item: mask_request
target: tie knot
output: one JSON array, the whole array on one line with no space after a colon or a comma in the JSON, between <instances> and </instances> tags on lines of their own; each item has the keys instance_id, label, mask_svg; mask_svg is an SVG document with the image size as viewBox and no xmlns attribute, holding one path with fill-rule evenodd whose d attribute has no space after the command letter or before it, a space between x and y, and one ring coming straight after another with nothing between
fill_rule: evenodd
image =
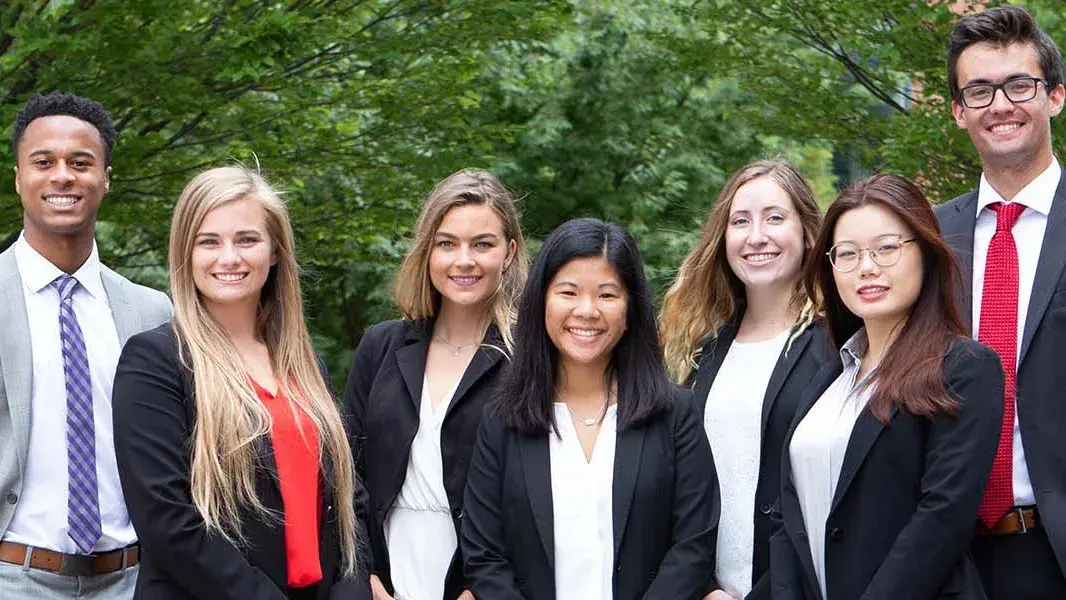
<instances>
[{"instance_id":1,"label":"tie knot","mask_svg":"<svg viewBox=\"0 0 1066 600\"><path fill-rule=\"evenodd\" d=\"M78 283L74 277L63 273L52 282L58 290L61 301L66 302L71 300L74 291Z\"/></svg>"},{"instance_id":2,"label":"tie knot","mask_svg":"<svg viewBox=\"0 0 1066 600\"><path fill-rule=\"evenodd\" d=\"M992 209L997 212L997 232L1002 231L1010 232L1020 216L1025 209L1025 205L1018 203L1006 203L998 202L991 205Z\"/></svg>"}]
</instances>

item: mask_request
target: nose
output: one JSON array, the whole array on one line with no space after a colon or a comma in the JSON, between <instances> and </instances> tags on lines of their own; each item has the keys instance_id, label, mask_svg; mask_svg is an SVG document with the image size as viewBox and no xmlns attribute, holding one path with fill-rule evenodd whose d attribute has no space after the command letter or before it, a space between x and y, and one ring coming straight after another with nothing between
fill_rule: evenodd
<instances>
[{"instance_id":1,"label":"nose","mask_svg":"<svg viewBox=\"0 0 1066 600\"><path fill-rule=\"evenodd\" d=\"M460 246L459 252L457 258L457 263L461 266L470 266L474 264L473 254L470 247L464 244Z\"/></svg>"},{"instance_id":2,"label":"nose","mask_svg":"<svg viewBox=\"0 0 1066 600\"><path fill-rule=\"evenodd\" d=\"M768 241L761 223L755 222L752 226L748 236L747 243L752 246L759 246L764 244Z\"/></svg>"},{"instance_id":3,"label":"nose","mask_svg":"<svg viewBox=\"0 0 1066 600\"><path fill-rule=\"evenodd\" d=\"M875 274L879 271L880 267L873 259L873 253L869 250L860 250L859 259L859 265L858 270L860 275L871 274Z\"/></svg>"},{"instance_id":4,"label":"nose","mask_svg":"<svg viewBox=\"0 0 1066 600\"><path fill-rule=\"evenodd\" d=\"M1012 112L1016 105L1007 98L1006 91L1002 89L994 89L992 103L988 109L997 113L1005 113Z\"/></svg>"},{"instance_id":5,"label":"nose","mask_svg":"<svg viewBox=\"0 0 1066 600\"><path fill-rule=\"evenodd\" d=\"M593 318L596 314L597 306L593 297L586 295L585 296L581 296L574 311L575 315L587 318Z\"/></svg>"},{"instance_id":6,"label":"nose","mask_svg":"<svg viewBox=\"0 0 1066 600\"><path fill-rule=\"evenodd\" d=\"M75 178L73 173L64 161L61 160L57 162L55 167L52 172L51 181L55 184L66 185L74 181Z\"/></svg>"},{"instance_id":7,"label":"nose","mask_svg":"<svg viewBox=\"0 0 1066 600\"><path fill-rule=\"evenodd\" d=\"M220 264L227 265L234 265L240 262L240 256L236 245L229 241L227 241L222 245L220 254L218 260Z\"/></svg>"}]
</instances>

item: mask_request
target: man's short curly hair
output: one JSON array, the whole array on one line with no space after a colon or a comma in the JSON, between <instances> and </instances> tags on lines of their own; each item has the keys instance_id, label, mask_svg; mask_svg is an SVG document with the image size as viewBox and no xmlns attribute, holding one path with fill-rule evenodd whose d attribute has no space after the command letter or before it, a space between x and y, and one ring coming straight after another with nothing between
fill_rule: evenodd
<instances>
[{"instance_id":1,"label":"man's short curly hair","mask_svg":"<svg viewBox=\"0 0 1066 600\"><path fill-rule=\"evenodd\" d=\"M45 95L37 94L31 97L16 117L13 128L12 143L14 153L17 159L20 140L27 126L36 119L51 116L71 116L93 125L99 132L105 151L105 164L110 166L113 145L116 135L116 131L110 116L106 109L99 103L91 99L61 92L56 92Z\"/></svg>"}]
</instances>

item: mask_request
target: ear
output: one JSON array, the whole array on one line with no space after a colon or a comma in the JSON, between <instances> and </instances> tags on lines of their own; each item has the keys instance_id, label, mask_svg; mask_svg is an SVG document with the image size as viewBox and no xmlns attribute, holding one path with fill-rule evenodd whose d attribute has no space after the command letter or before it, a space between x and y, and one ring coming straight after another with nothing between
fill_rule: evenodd
<instances>
[{"instance_id":1,"label":"ear","mask_svg":"<svg viewBox=\"0 0 1066 600\"><path fill-rule=\"evenodd\" d=\"M108 193L110 189L111 176L112 172L112 168L109 166L105 169L104 186L104 194Z\"/></svg>"},{"instance_id":2,"label":"ear","mask_svg":"<svg viewBox=\"0 0 1066 600\"><path fill-rule=\"evenodd\" d=\"M966 120L965 108L954 99L951 104L951 110L957 126L962 129L967 129Z\"/></svg>"},{"instance_id":3,"label":"ear","mask_svg":"<svg viewBox=\"0 0 1066 600\"><path fill-rule=\"evenodd\" d=\"M513 260L516 253L517 247L517 243L514 239L510 239L508 245L508 252L507 257L504 262L503 269L506 270L510 265Z\"/></svg>"},{"instance_id":4,"label":"ear","mask_svg":"<svg viewBox=\"0 0 1066 600\"><path fill-rule=\"evenodd\" d=\"M1064 105L1064 100L1066 100L1066 90L1061 82L1060 84L1052 90L1050 90L1048 95L1049 101L1049 113L1052 118L1060 114Z\"/></svg>"},{"instance_id":5,"label":"ear","mask_svg":"<svg viewBox=\"0 0 1066 600\"><path fill-rule=\"evenodd\" d=\"M15 186L16 194L20 194L20 188L19 169L17 166L13 167L15 178L14 184Z\"/></svg>"}]
</instances>

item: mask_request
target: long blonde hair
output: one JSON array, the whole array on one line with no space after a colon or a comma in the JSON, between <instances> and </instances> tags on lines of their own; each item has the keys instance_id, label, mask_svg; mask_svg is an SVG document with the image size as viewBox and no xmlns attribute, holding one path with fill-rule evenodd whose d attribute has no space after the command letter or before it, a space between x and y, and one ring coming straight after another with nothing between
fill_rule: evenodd
<instances>
[{"instance_id":1,"label":"long blonde hair","mask_svg":"<svg viewBox=\"0 0 1066 600\"><path fill-rule=\"evenodd\" d=\"M746 304L745 287L728 265L725 252L725 238L733 197L739 188L756 179L768 177L788 194L799 217L803 231L804 254L813 247L821 220L820 210L810 185L794 166L783 160L760 160L747 165L732 175L717 198L704 225L700 239L681 264L674 282L665 296L660 316L660 326L667 368L672 378L679 382L684 382L696 367L701 343L709 336L713 336L725 325L742 315ZM806 296L801 277L797 277L791 300L792 307L800 310L799 325L804 326L812 322L817 307Z\"/></svg>"},{"instance_id":2,"label":"long blonde hair","mask_svg":"<svg viewBox=\"0 0 1066 600\"><path fill-rule=\"evenodd\" d=\"M436 317L440 304L440 295L431 282L428 267L434 237L446 214L453 208L468 205L486 205L492 208L501 221L506 242L515 241L515 252L510 262L504 269L497 289L494 294L490 311L508 351L513 350L512 328L517 318L517 304L527 277L529 260L514 201L502 183L488 171L477 169L465 169L454 173L440 182L425 200L416 224L414 240L398 271L395 289L395 301L405 319L420 320Z\"/></svg>"},{"instance_id":3,"label":"long blonde hair","mask_svg":"<svg viewBox=\"0 0 1066 600\"><path fill-rule=\"evenodd\" d=\"M333 487L344 571L351 574L357 566L357 523L353 503L354 476L352 457L338 409L318 367L304 318L298 266L295 259L293 233L286 206L266 181L256 173L240 167L222 167L202 172L184 188L175 206L170 235L169 258L170 282L175 311L173 326L179 338L182 362L193 374L196 414L191 451L191 495L208 529L236 544L246 542L240 527L242 510L250 509L265 519L278 519L260 500L255 489L256 443L270 431L272 417L251 386L235 346L202 302L191 273L191 260L196 234L209 211L242 199L258 201L264 209L268 234L277 260L260 295L256 330L265 344L281 390L294 411L303 411L317 427L321 473Z\"/></svg>"}]
</instances>

